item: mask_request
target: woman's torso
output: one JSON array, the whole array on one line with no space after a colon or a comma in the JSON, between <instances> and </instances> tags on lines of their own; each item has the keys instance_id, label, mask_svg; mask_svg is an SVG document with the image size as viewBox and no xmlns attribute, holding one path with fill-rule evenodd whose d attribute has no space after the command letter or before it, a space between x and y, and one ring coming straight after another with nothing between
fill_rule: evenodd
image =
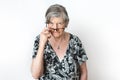
<instances>
[{"instance_id":1,"label":"woman's torso","mask_svg":"<svg viewBox=\"0 0 120 80\"><path fill-rule=\"evenodd\" d=\"M66 52L62 60L60 62L58 55L57 57L56 53L49 42L48 41L45 47L44 56L44 65L45 69L44 74L40 79L41 80L79 80L80 74L80 68L79 70L80 66L78 62L77 61L77 57L76 59L77 55L76 57L77 52L75 46L76 46L78 45L73 43L76 43L74 37L75 39L75 36L71 34L70 35L70 36L68 44L66 50Z\"/></svg>"}]
</instances>

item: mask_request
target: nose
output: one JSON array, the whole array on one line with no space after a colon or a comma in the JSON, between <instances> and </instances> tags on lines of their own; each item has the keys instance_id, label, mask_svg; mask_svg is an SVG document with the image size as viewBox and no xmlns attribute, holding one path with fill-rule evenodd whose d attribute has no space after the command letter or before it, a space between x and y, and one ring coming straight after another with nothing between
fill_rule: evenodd
<instances>
[{"instance_id":1,"label":"nose","mask_svg":"<svg viewBox=\"0 0 120 80\"><path fill-rule=\"evenodd\" d=\"M53 28L56 29L58 28L58 24L57 23L53 25Z\"/></svg>"}]
</instances>

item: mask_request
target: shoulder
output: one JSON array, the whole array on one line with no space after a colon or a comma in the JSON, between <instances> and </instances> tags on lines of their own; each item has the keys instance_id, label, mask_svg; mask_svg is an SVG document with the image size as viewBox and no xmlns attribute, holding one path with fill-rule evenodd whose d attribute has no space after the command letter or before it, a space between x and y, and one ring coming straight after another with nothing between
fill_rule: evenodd
<instances>
[{"instance_id":1,"label":"shoulder","mask_svg":"<svg viewBox=\"0 0 120 80\"><path fill-rule=\"evenodd\" d=\"M70 39L78 42L81 42L80 38L76 35L75 34L71 34L70 32Z\"/></svg>"},{"instance_id":2,"label":"shoulder","mask_svg":"<svg viewBox=\"0 0 120 80\"><path fill-rule=\"evenodd\" d=\"M34 42L34 46L38 45L39 43L40 38L40 34L36 36L35 37Z\"/></svg>"},{"instance_id":3,"label":"shoulder","mask_svg":"<svg viewBox=\"0 0 120 80\"><path fill-rule=\"evenodd\" d=\"M35 40L39 40L40 38L40 34L38 34L35 38Z\"/></svg>"}]
</instances>

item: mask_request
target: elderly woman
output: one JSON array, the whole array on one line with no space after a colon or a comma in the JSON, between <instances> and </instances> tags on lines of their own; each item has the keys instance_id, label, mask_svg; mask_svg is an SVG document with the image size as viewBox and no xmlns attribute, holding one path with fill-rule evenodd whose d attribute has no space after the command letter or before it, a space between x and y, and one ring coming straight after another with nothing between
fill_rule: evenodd
<instances>
[{"instance_id":1,"label":"elderly woman","mask_svg":"<svg viewBox=\"0 0 120 80\"><path fill-rule=\"evenodd\" d=\"M80 40L77 36L72 34L68 32L65 32L65 28L67 27L69 20L69 18L66 9L62 5L56 4L55 5L51 5L48 9L45 15L46 19L46 26L42 31L36 38L34 44L34 48L31 70L33 78L40 80L87 80L87 73L86 60L88 59L84 50L82 46L82 44Z\"/></svg>"}]
</instances>

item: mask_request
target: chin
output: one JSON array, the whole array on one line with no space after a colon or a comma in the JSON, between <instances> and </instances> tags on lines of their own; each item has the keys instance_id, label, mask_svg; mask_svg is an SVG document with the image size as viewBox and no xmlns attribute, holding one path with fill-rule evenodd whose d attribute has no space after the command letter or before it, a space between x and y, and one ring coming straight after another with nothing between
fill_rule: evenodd
<instances>
[{"instance_id":1,"label":"chin","mask_svg":"<svg viewBox=\"0 0 120 80\"><path fill-rule=\"evenodd\" d=\"M59 38L61 36L59 35L53 35L54 38Z\"/></svg>"},{"instance_id":2,"label":"chin","mask_svg":"<svg viewBox=\"0 0 120 80\"><path fill-rule=\"evenodd\" d=\"M59 38L61 35L57 33L58 34L54 33L56 34L53 34L54 39L55 38Z\"/></svg>"},{"instance_id":3,"label":"chin","mask_svg":"<svg viewBox=\"0 0 120 80\"><path fill-rule=\"evenodd\" d=\"M54 38L60 38L61 37L63 33L59 32L53 32L52 34Z\"/></svg>"}]
</instances>

